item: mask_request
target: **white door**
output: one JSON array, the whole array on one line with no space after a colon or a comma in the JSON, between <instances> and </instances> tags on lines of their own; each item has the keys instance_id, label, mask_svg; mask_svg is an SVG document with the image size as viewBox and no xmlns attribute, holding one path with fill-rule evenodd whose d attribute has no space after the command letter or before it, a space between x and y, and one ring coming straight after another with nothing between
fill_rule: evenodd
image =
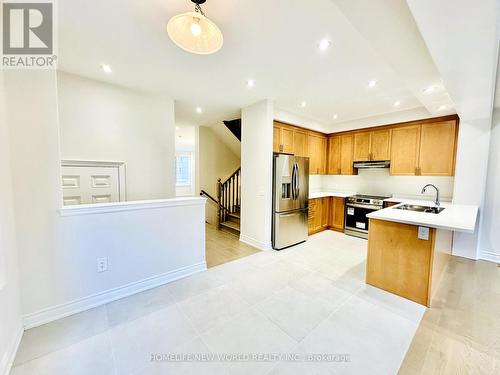
<instances>
[{"instance_id":1,"label":"white door","mask_svg":"<svg viewBox=\"0 0 500 375\"><path fill-rule=\"evenodd\" d=\"M120 202L120 190L119 169L115 167L76 166L62 166L63 205L68 205L91 204L116 202Z\"/></svg>"}]
</instances>

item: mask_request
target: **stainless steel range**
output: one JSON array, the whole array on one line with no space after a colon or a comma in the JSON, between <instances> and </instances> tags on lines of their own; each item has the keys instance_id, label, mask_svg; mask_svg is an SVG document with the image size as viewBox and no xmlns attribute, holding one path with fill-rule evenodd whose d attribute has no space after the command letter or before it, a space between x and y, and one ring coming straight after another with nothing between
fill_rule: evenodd
<instances>
[{"instance_id":1,"label":"stainless steel range","mask_svg":"<svg viewBox=\"0 0 500 375\"><path fill-rule=\"evenodd\" d=\"M368 233L369 219L365 216L370 213L383 208L384 200L391 197L389 196L361 195L357 195L346 198L345 227L344 233L350 235L367 239L368 237Z\"/></svg>"}]
</instances>

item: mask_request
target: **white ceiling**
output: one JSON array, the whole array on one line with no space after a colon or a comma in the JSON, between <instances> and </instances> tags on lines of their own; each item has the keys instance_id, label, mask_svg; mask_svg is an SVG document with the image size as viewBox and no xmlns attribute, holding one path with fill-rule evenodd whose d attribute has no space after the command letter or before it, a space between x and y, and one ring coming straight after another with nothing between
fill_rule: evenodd
<instances>
[{"instance_id":1,"label":"white ceiling","mask_svg":"<svg viewBox=\"0 0 500 375\"><path fill-rule=\"evenodd\" d=\"M444 88L431 95L423 95L422 90L430 85L441 85L441 80L404 0L287 0L207 0L203 8L208 17L217 23L224 35L224 46L217 54L206 56L189 54L175 46L166 35L165 26L172 15L193 10L190 0L66 0L58 3L59 17L59 68L77 74L142 90L165 93L176 100L177 124L210 125L222 120L238 117L241 108L264 98L273 98L278 109L312 120L326 131L334 131L338 124L352 120L424 107L432 115L454 113L453 104ZM320 52L316 45L324 38L328 38L334 44L325 52ZM114 72L108 76L99 69L102 63L110 64ZM247 89L245 82L253 78L256 82L254 89ZM378 83L374 89L368 89L367 84L374 78ZM203 108L202 115L195 112L197 105ZM448 105L447 110L437 110L441 104ZM392 105L395 101L402 102L398 109ZM300 101L307 102L306 108L300 108Z\"/></svg>"}]
</instances>

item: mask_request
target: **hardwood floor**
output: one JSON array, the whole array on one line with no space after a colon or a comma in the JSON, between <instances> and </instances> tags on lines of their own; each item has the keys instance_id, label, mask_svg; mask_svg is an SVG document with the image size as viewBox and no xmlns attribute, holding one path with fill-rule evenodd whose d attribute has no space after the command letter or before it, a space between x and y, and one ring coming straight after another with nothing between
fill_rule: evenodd
<instances>
[{"instance_id":1,"label":"hardwood floor","mask_svg":"<svg viewBox=\"0 0 500 375\"><path fill-rule=\"evenodd\" d=\"M400 369L399 374L405 375L424 374L428 375L435 374L500 374L500 268L494 263L467 260L462 258L452 257L434 298L432 308L428 309L423 318Z\"/></svg>"},{"instance_id":2,"label":"hardwood floor","mask_svg":"<svg viewBox=\"0 0 500 375\"><path fill-rule=\"evenodd\" d=\"M217 230L215 226L208 224L206 226L206 252L207 266L209 268L241 258L261 251L240 241L237 236L221 230Z\"/></svg>"}]
</instances>

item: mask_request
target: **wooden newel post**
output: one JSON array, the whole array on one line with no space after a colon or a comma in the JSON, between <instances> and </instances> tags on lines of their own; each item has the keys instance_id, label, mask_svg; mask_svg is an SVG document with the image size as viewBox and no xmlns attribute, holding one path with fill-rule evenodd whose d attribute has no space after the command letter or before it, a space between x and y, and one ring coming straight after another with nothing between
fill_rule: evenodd
<instances>
[{"instance_id":1,"label":"wooden newel post","mask_svg":"<svg viewBox=\"0 0 500 375\"><path fill-rule=\"evenodd\" d=\"M219 230L221 227L222 216L221 218L222 212L221 196L222 194L222 185L221 180L219 177L217 184L217 199L218 203L217 216L217 226Z\"/></svg>"}]
</instances>

